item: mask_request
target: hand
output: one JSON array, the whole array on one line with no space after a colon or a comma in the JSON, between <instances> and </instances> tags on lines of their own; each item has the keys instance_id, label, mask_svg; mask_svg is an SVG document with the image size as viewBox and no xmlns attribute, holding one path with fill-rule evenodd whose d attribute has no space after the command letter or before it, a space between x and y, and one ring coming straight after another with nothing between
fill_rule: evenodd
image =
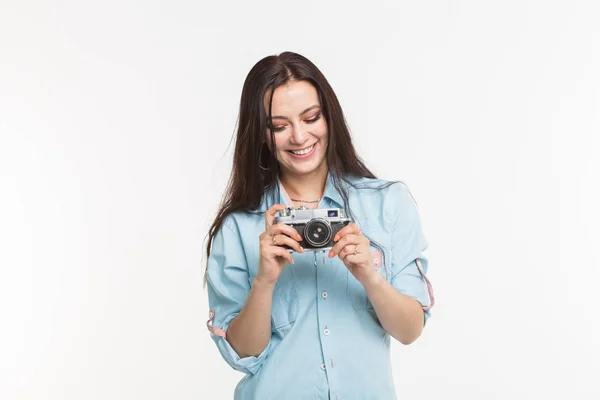
<instances>
[{"instance_id":1,"label":"hand","mask_svg":"<svg viewBox=\"0 0 600 400\"><path fill-rule=\"evenodd\" d=\"M300 253L304 252L299 243L302 239L296 230L290 226L280 223L274 225L275 216L276 212L287 207L278 203L265 212L265 231L259 236L260 246L260 253L258 273L256 278L270 284L275 284L279 276L285 265L294 263L292 256L288 250L281 246L286 245Z\"/></svg>"},{"instance_id":2,"label":"hand","mask_svg":"<svg viewBox=\"0 0 600 400\"><path fill-rule=\"evenodd\" d=\"M335 243L328 256L330 258L335 257L337 254L344 264L358 281L364 284L368 280L377 272L372 263L372 259L370 251L370 241L360 231L358 225L354 223L350 223L339 231L334 238Z\"/></svg>"}]
</instances>

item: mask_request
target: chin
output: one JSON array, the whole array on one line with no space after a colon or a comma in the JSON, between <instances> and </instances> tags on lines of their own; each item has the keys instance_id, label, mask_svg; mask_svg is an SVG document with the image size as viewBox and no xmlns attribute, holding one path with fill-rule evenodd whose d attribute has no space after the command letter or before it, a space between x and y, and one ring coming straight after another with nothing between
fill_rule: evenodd
<instances>
[{"instance_id":1,"label":"chin","mask_svg":"<svg viewBox=\"0 0 600 400\"><path fill-rule=\"evenodd\" d=\"M306 175L314 172L320 169L321 165L323 164L324 160L323 161L315 165L308 165L299 167L293 166L289 167L287 165L284 169L296 175Z\"/></svg>"}]
</instances>

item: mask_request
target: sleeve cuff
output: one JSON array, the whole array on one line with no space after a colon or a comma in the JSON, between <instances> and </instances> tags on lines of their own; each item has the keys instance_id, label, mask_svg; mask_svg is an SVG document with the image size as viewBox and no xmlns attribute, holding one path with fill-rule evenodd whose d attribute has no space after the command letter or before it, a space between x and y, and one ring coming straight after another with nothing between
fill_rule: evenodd
<instances>
[{"instance_id":1,"label":"sleeve cuff","mask_svg":"<svg viewBox=\"0 0 600 400\"><path fill-rule=\"evenodd\" d=\"M248 374L256 374L262 365L270 351L272 343L271 338L263 351L257 356L250 356L242 358L239 356L226 339L226 335L224 337L211 331L210 334L212 338L215 342L222 356L229 365L236 370ZM230 323L238 314L234 314L225 319L221 329L226 333Z\"/></svg>"},{"instance_id":2,"label":"sleeve cuff","mask_svg":"<svg viewBox=\"0 0 600 400\"><path fill-rule=\"evenodd\" d=\"M424 327L431 314L430 309L435 305L435 300L432 285L425 274L420 260L418 257L412 264L411 269L415 269L409 273L396 276L393 280L393 286L400 292L417 300L420 304L424 313Z\"/></svg>"}]
</instances>

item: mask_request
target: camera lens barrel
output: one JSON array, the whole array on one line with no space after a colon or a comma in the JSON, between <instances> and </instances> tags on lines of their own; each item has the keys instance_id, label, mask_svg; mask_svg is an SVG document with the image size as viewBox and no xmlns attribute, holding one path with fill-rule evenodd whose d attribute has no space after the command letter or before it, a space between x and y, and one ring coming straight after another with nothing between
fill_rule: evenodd
<instances>
[{"instance_id":1,"label":"camera lens barrel","mask_svg":"<svg viewBox=\"0 0 600 400\"><path fill-rule=\"evenodd\" d=\"M314 218L309 221L306 225L304 229L304 238L308 243L314 247L323 247L329 243L332 235L332 231L330 223L327 220L319 218Z\"/></svg>"}]
</instances>

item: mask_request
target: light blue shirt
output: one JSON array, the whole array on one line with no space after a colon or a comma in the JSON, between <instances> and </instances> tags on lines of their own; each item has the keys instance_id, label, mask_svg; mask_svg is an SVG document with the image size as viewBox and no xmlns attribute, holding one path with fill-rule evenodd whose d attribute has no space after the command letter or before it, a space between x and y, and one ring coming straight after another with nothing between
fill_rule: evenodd
<instances>
[{"instance_id":1,"label":"light blue shirt","mask_svg":"<svg viewBox=\"0 0 600 400\"><path fill-rule=\"evenodd\" d=\"M226 332L231 320L237 316L245 302L258 269L259 253L259 236L264 230L264 214L235 213L227 217L214 239L208 263L208 289L210 313L209 330L222 356L231 367L246 374L236 387L234 398L239 400L270 399L396 399L390 359L390 336L382 327L361 283L356 280L339 258L327 259L327 253L317 252L293 253L295 264L285 265L273 293L270 343L260 355L240 358L226 340ZM357 177L349 187L349 206L361 231L372 241L372 255L382 262L378 270L398 291L414 298L424 307L425 321L429 316L430 298L427 283L419 268L426 274L428 264L423 252L427 247L416 205L407 188L400 182L379 190L384 181ZM323 198L318 208L344 208L343 200L329 175ZM272 205L266 195L259 210L265 211ZM291 205L282 191L279 203ZM377 256L379 250L373 242L382 246L383 257Z\"/></svg>"}]
</instances>

